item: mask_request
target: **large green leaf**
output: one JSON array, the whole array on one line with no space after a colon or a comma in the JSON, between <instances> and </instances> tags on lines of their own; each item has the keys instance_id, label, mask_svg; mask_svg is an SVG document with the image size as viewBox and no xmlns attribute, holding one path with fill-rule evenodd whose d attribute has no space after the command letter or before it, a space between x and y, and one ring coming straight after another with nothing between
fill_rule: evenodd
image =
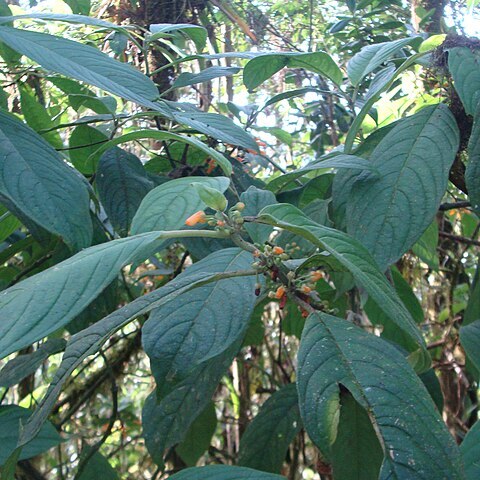
<instances>
[{"instance_id":1,"label":"large green leaf","mask_svg":"<svg viewBox=\"0 0 480 480\"><path fill-rule=\"evenodd\" d=\"M206 205L200 198L196 189L191 186L192 182L201 183L207 186L224 192L228 187L229 183L229 179L225 177L184 177L167 182L151 190L145 197L140 205L132 222L131 232L134 234L157 230L171 230L181 228L185 226L185 221L191 215L197 211L204 209Z\"/></svg>"},{"instance_id":2,"label":"large green leaf","mask_svg":"<svg viewBox=\"0 0 480 480\"><path fill-rule=\"evenodd\" d=\"M480 476L480 421L477 421L467 434L460 447L465 466L466 480L477 480Z\"/></svg>"},{"instance_id":3,"label":"large green leaf","mask_svg":"<svg viewBox=\"0 0 480 480\"><path fill-rule=\"evenodd\" d=\"M182 73L177 77L172 86L174 88L178 88L192 85L209 81L218 78L227 76L231 76L239 72L241 68L235 67L230 67L214 66L205 69L198 73L192 73L186 72Z\"/></svg>"},{"instance_id":4,"label":"large green leaf","mask_svg":"<svg viewBox=\"0 0 480 480\"><path fill-rule=\"evenodd\" d=\"M413 38L405 38L390 42L377 43L363 47L361 51L354 55L349 62L347 68L348 76L354 86L358 86L366 76L392 57L404 47L412 43Z\"/></svg>"},{"instance_id":5,"label":"large green leaf","mask_svg":"<svg viewBox=\"0 0 480 480\"><path fill-rule=\"evenodd\" d=\"M476 49L471 49L467 47L456 47L448 50L448 66L454 81L455 88L464 106L466 112L471 115L474 115L480 102L480 50Z\"/></svg>"},{"instance_id":6,"label":"large green leaf","mask_svg":"<svg viewBox=\"0 0 480 480\"><path fill-rule=\"evenodd\" d=\"M20 221L13 215L2 205L0 203L0 242L3 242L22 225Z\"/></svg>"},{"instance_id":7,"label":"large green leaf","mask_svg":"<svg viewBox=\"0 0 480 480\"><path fill-rule=\"evenodd\" d=\"M346 388L363 408L367 410L384 450L384 459L381 478L409 479L414 478L463 479L462 466L457 446L449 433L424 386L398 350L390 344L344 320L324 314L312 314L307 321L303 334L298 356L298 388L301 412L305 427L309 435L325 456L331 456L331 448L337 434L340 386Z\"/></svg>"},{"instance_id":8,"label":"large green leaf","mask_svg":"<svg viewBox=\"0 0 480 480\"><path fill-rule=\"evenodd\" d=\"M191 39L195 44L198 50L201 51L205 46L207 38L207 30L202 26L191 24L171 24L164 23L160 24L153 24L149 26L151 34L148 38L149 41L154 41L160 38L174 38L182 35Z\"/></svg>"},{"instance_id":9,"label":"large green leaf","mask_svg":"<svg viewBox=\"0 0 480 480\"><path fill-rule=\"evenodd\" d=\"M258 146L252 136L245 131L244 128L237 125L229 118L219 114L203 112L189 105L169 102L169 108L168 113L173 119L217 140L229 144L238 146L256 151L258 151ZM223 168L223 164L219 162L219 165ZM157 101L156 105L160 105ZM176 107L173 110L172 106ZM213 158L217 159L212 155Z\"/></svg>"},{"instance_id":10,"label":"large green leaf","mask_svg":"<svg viewBox=\"0 0 480 480\"><path fill-rule=\"evenodd\" d=\"M336 439L332 447L332 466L335 480L370 480L378 478L383 459L383 452L367 412L353 397L348 391L340 388L340 405L339 420Z\"/></svg>"},{"instance_id":11,"label":"large green leaf","mask_svg":"<svg viewBox=\"0 0 480 480\"><path fill-rule=\"evenodd\" d=\"M95 480L101 478L101 480L118 480L119 478L116 470L111 465L107 459L98 451L91 455L86 464L83 468L80 474L75 477L75 480ZM80 460L87 455L90 455L91 448L87 447L82 450Z\"/></svg>"},{"instance_id":12,"label":"large green leaf","mask_svg":"<svg viewBox=\"0 0 480 480\"><path fill-rule=\"evenodd\" d=\"M28 85L24 84L19 86L21 108L26 122L31 128L37 132L41 132L41 130L47 130L54 127L54 123L44 106L38 102L32 89ZM53 130L42 135L45 140L56 149L59 149L63 147L63 143L58 132Z\"/></svg>"},{"instance_id":13,"label":"large green leaf","mask_svg":"<svg viewBox=\"0 0 480 480\"><path fill-rule=\"evenodd\" d=\"M468 190L469 199L475 212L480 215L480 100L475 113L474 122L468 146L468 162L465 173L465 179ZM479 88L479 101L480 99L480 86Z\"/></svg>"},{"instance_id":14,"label":"large green leaf","mask_svg":"<svg viewBox=\"0 0 480 480\"><path fill-rule=\"evenodd\" d=\"M3 465L7 459L14 451L19 437L20 427L20 422L25 422L33 411L14 405L5 405L0 407L0 465ZM23 448L19 458L21 460L33 457L61 443L61 438L52 424L49 422L43 425L36 438L30 442Z\"/></svg>"},{"instance_id":15,"label":"large green leaf","mask_svg":"<svg viewBox=\"0 0 480 480\"><path fill-rule=\"evenodd\" d=\"M152 139L162 141L166 141L171 140L181 142L194 147L206 153L218 164L225 174L230 176L232 172L232 167L229 161L222 154L211 148L197 138L168 132L149 130L141 130L139 131L131 132L111 140L97 149L90 160L95 161L95 159L100 157L105 151L117 145L128 142L144 139Z\"/></svg>"},{"instance_id":16,"label":"large green leaf","mask_svg":"<svg viewBox=\"0 0 480 480\"><path fill-rule=\"evenodd\" d=\"M150 79L128 64L117 61L93 47L66 39L42 33L17 29L5 26L0 26L0 40L15 50L32 59L46 69L90 84L124 98L147 106L158 97L158 91L155 85Z\"/></svg>"},{"instance_id":17,"label":"large green leaf","mask_svg":"<svg viewBox=\"0 0 480 480\"><path fill-rule=\"evenodd\" d=\"M267 190L260 189L254 186L250 186L246 191L241 194L240 199L245 204L245 208L241 214L245 216L256 216L265 206L277 203L273 193ZM262 225L254 223L247 223L244 225L247 232L250 236L253 242L262 244L269 239L272 229L270 226Z\"/></svg>"},{"instance_id":18,"label":"large green leaf","mask_svg":"<svg viewBox=\"0 0 480 480\"><path fill-rule=\"evenodd\" d=\"M468 357L478 371L480 371L480 319L479 319L469 324L462 326L460 329L460 337L461 343Z\"/></svg>"},{"instance_id":19,"label":"large green leaf","mask_svg":"<svg viewBox=\"0 0 480 480\"><path fill-rule=\"evenodd\" d=\"M1 172L0 187L0 199L15 215L19 213L49 231L63 238L66 243L77 250L90 245L92 234L92 227L90 218L88 189L79 176L70 168L50 145L30 128L9 114L0 111L0 168Z\"/></svg>"},{"instance_id":20,"label":"large green leaf","mask_svg":"<svg viewBox=\"0 0 480 480\"><path fill-rule=\"evenodd\" d=\"M315 245L326 250L351 272L355 279L367 292L372 299L379 305L382 310L410 339L409 348L411 352L416 351L411 356L411 360L418 370L423 371L429 367L430 359L425 347L423 338L414 321L394 290L385 277L379 270L373 258L361 244L347 234L325 226L319 225L307 217L298 209L290 205L280 204L266 207L260 212L259 221L267 223L287 230L305 238ZM416 350L420 345L420 351Z\"/></svg>"},{"instance_id":21,"label":"large green leaf","mask_svg":"<svg viewBox=\"0 0 480 480\"><path fill-rule=\"evenodd\" d=\"M86 249L64 261L5 290L0 293L0 358L1 358L42 338L68 323L96 298L98 294L112 282L122 267L141 256L149 255L149 249L161 235L161 232L154 232L105 243Z\"/></svg>"},{"instance_id":22,"label":"large green leaf","mask_svg":"<svg viewBox=\"0 0 480 480\"><path fill-rule=\"evenodd\" d=\"M302 53L294 52L278 52L258 55L247 63L244 69L243 78L245 86L251 91L284 67L295 68L301 68L327 77L338 85L342 83L343 74L332 58L325 52Z\"/></svg>"},{"instance_id":23,"label":"large green leaf","mask_svg":"<svg viewBox=\"0 0 480 480\"><path fill-rule=\"evenodd\" d=\"M36 350L34 352L20 355L9 361L0 371L0 386L8 388L16 384L29 375L35 372L42 363L51 355L60 352L65 348L66 342L64 339L58 338L54 338L44 343Z\"/></svg>"},{"instance_id":24,"label":"large green leaf","mask_svg":"<svg viewBox=\"0 0 480 480\"><path fill-rule=\"evenodd\" d=\"M100 199L109 219L116 230L122 236L127 234L134 216L144 197L153 187L153 183L148 178L144 167L138 157L119 148L116 147L102 154L96 174L96 182Z\"/></svg>"},{"instance_id":25,"label":"large green leaf","mask_svg":"<svg viewBox=\"0 0 480 480\"><path fill-rule=\"evenodd\" d=\"M449 170L454 160L458 147L459 137L455 119L446 106L440 105L425 108L418 113L404 120L386 135L372 153L371 160L379 172L379 176L358 176L350 193L347 208L347 231L364 245L373 255L382 270L394 262L416 242L431 223L436 213L447 186Z\"/></svg>"},{"instance_id":26,"label":"large green leaf","mask_svg":"<svg viewBox=\"0 0 480 480\"><path fill-rule=\"evenodd\" d=\"M172 301L153 311L142 329L142 340L145 351L150 357L152 371L158 386L158 392L163 396L174 385L190 375L197 365L221 354L245 335L256 299L254 293L255 278L234 278L216 283L209 284L177 297ZM253 259L251 254L237 248L229 248L213 253L189 268L177 277L179 281L201 272L215 273L248 270L251 266Z\"/></svg>"},{"instance_id":27,"label":"large green leaf","mask_svg":"<svg viewBox=\"0 0 480 480\"><path fill-rule=\"evenodd\" d=\"M208 450L217 426L217 421L215 404L211 401L204 410L200 414L191 425L184 439L175 449L177 453L188 466L194 466L203 454Z\"/></svg>"},{"instance_id":28,"label":"large green leaf","mask_svg":"<svg viewBox=\"0 0 480 480\"><path fill-rule=\"evenodd\" d=\"M207 466L203 467L186 469L170 477L173 480L285 480L285 477L269 473L262 472L243 467L238 467L222 465L218 465L216 466Z\"/></svg>"},{"instance_id":29,"label":"large green leaf","mask_svg":"<svg viewBox=\"0 0 480 480\"><path fill-rule=\"evenodd\" d=\"M196 367L165 396L158 400L155 391L146 400L142 413L143 432L147 448L154 461L159 465L163 465L163 456L168 449L184 440L192 424L205 408L210 401L222 376L230 365L241 346L241 339L219 355L211 358Z\"/></svg>"},{"instance_id":30,"label":"large green leaf","mask_svg":"<svg viewBox=\"0 0 480 480\"><path fill-rule=\"evenodd\" d=\"M40 13L29 13L27 14L23 14L6 17L0 17L0 24L5 24L17 20L27 19L44 21L55 21L75 24L79 24L92 26L115 30L125 30L125 27L94 17L90 17L86 15L70 14Z\"/></svg>"},{"instance_id":31,"label":"large green leaf","mask_svg":"<svg viewBox=\"0 0 480 480\"><path fill-rule=\"evenodd\" d=\"M77 170L84 174L91 175L95 173L98 163L99 158L93 155L98 149L108 141L107 135L98 129L89 125L79 125L74 128L69 138L69 157L71 162Z\"/></svg>"},{"instance_id":32,"label":"large green leaf","mask_svg":"<svg viewBox=\"0 0 480 480\"><path fill-rule=\"evenodd\" d=\"M439 267L439 261L437 249L439 235L438 228L438 224L436 218L425 231L416 243L412 247L412 252L417 256L431 268L434 270L438 271Z\"/></svg>"},{"instance_id":33,"label":"large green leaf","mask_svg":"<svg viewBox=\"0 0 480 480\"><path fill-rule=\"evenodd\" d=\"M463 317L462 327L474 322L480 319L480 261L477 266L473 280L470 289L468 302Z\"/></svg>"},{"instance_id":34,"label":"large green leaf","mask_svg":"<svg viewBox=\"0 0 480 480\"><path fill-rule=\"evenodd\" d=\"M252 271L242 271L216 274L202 273L185 277L182 281L174 280L163 287L140 297L123 307L115 311L100 321L72 336L68 343L60 366L56 372L53 380L35 412L27 423L18 444L23 445L35 437L54 405L62 389L63 385L72 373L82 362L85 358L98 352L102 345L118 330L127 325L138 317L145 314L191 289L197 288L209 283L236 276L252 276Z\"/></svg>"},{"instance_id":35,"label":"large green leaf","mask_svg":"<svg viewBox=\"0 0 480 480\"><path fill-rule=\"evenodd\" d=\"M274 191L282 188L286 185L294 180L312 172L319 171L332 168L354 170L363 171L361 170L370 171L374 175L378 174L377 168L368 160L358 156L334 153L326 155L325 158L322 158L315 160L303 167L283 175L274 179L269 184L269 189Z\"/></svg>"},{"instance_id":36,"label":"large green leaf","mask_svg":"<svg viewBox=\"0 0 480 480\"><path fill-rule=\"evenodd\" d=\"M301 421L298 403L298 398L295 384L290 384L275 392L262 406L259 412L253 420L247 427L241 439L239 451L238 465L249 467L259 470L275 473L279 473L285 460L288 448L301 427Z\"/></svg>"},{"instance_id":37,"label":"large green leaf","mask_svg":"<svg viewBox=\"0 0 480 480\"><path fill-rule=\"evenodd\" d=\"M404 331L400 330L373 300L370 297L365 304L364 309L367 314L369 319L373 325L382 325L383 328L381 337L394 342L408 350L408 347L411 341ZM423 310L418 300L410 286L397 269L393 267L391 272L391 276L395 290L417 324L421 324L424 319L424 315Z\"/></svg>"}]
</instances>

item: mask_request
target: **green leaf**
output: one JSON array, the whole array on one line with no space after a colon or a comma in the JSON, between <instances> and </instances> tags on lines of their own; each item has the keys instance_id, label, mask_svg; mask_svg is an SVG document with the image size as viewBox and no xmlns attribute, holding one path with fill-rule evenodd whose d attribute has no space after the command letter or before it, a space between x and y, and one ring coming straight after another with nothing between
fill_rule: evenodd
<instances>
[{"instance_id":1,"label":"green leaf","mask_svg":"<svg viewBox=\"0 0 480 480\"><path fill-rule=\"evenodd\" d=\"M82 14L87 15L90 13L91 1L89 0L63 0L71 9L74 14Z\"/></svg>"},{"instance_id":2,"label":"green leaf","mask_svg":"<svg viewBox=\"0 0 480 480\"><path fill-rule=\"evenodd\" d=\"M55 21L76 24L86 25L103 28L111 30L125 30L125 26L117 25L108 21L93 17L88 16L88 10L85 12L78 11L73 14L38 13L29 13L0 18L0 24L8 23L17 20L40 20L41 22L48 21ZM73 0L64 3L71 3L69 4L84 2L89 4L89 0Z\"/></svg>"},{"instance_id":3,"label":"green leaf","mask_svg":"<svg viewBox=\"0 0 480 480\"><path fill-rule=\"evenodd\" d=\"M56 339L54 338L41 345L38 349L31 353L19 355L7 363L0 371L0 387L8 388L19 383L22 380L29 375L35 372L38 368L49 356L59 352L65 348L66 342L64 339Z\"/></svg>"},{"instance_id":4,"label":"green leaf","mask_svg":"<svg viewBox=\"0 0 480 480\"><path fill-rule=\"evenodd\" d=\"M469 13L472 12L473 8L477 6L480 2L480 0L467 0L466 2L468 9Z\"/></svg>"},{"instance_id":5,"label":"green leaf","mask_svg":"<svg viewBox=\"0 0 480 480\"><path fill-rule=\"evenodd\" d=\"M478 371L480 371L480 319L479 319L467 325L463 325L460 329L460 340L465 352L470 360Z\"/></svg>"},{"instance_id":6,"label":"green leaf","mask_svg":"<svg viewBox=\"0 0 480 480\"><path fill-rule=\"evenodd\" d=\"M163 287L140 297L123 307L115 311L100 321L72 336L68 343L60 366L56 372L53 380L35 412L26 424L19 442L20 447L34 438L45 421L61 391L64 384L72 373L82 362L86 358L91 355L96 354L103 344L118 330L127 325L138 317L147 313L166 302L173 300L176 296L209 283L236 276L252 276L251 270L246 272L232 272L216 274L204 273L189 276L180 281L175 279ZM124 242L129 239L121 239L120 242ZM162 232L156 232L158 236Z\"/></svg>"},{"instance_id":7,"label":"green leaf","mask_svg":"<svg viewBox=\"0 0 480 480\"><path fill-rule=\"evenodd\" d=\"M89 210L89 194L86 186L78 175L64 162L50 145L31 129L11 115L0 111L0 169L1 173L0 188L0 201L17 216L18 212L47 230L61 237L70 246L77 249L91 245L92 229Z\"/></svg>"},{"instance_id":8,"label":"green leaf","mask_svg":"<svg viewBox=\"0 0 480 480\"><path fill-rule=\"evenodd\" d=\"M460 447L465 466L466 480L478 480L480 473L480 421L477 420L464 439Z\"/></svg>"},{"instance_id":9,"label":"green leaf","mask_svg":"<svg viewBox=\"0 0 480 480\"><path fill-rule=\"evenodd\" d=\"M256 216L265 206L277 203L274 194L266 190L260 189L254 186L250 186L246 191L241 194L240 199L245 205L245 208L242 213L243 216ZM254 243L258 243L262 244L268 240L272 231L271 227L250 222L244 224L245 229Z\"/></svg>"},{"instance_id":10,"label":"green leaf","mask_svg":"<svg viewBox=\"0 0 480 480\"><path fill-rule=\"evenodd\" d=\"M0 242L3 242L22 225L20 221L5 208L4 206L0 205Z\"/></svg>"},{"instance_id":11,"label":"green leaf","mask_svg":"<svg viewBox=\"0 0 480 480\"><path fill-rule=\"evenodd\" d=\"M197 191L190 185L194 182L202 183L223 192L228 188L229 183L229 179L225 177L186 177L169 181L153 189L147 194L140 205L132 222L131 232L134 234L157 230L171 230L185 227L185 222L189 216L206 207L205 203L201 200Z\"/></svg>"},{"instance_id":12,"label":"green leaf","mask_svg":"<svg viewBox=\"0 0 480 480\"><path fill-rule=\"evenodd\" d=\"M469 294L467 306L464 313L463 318L462 326L468 325L474 322L480 318L480 261L477 266L473 280L471 286Z\"/></svg>"},{"instance_id":13,"label":"green leaf","mask_svg":"<svg viewBox=\"0 0 480 480\"><path fill-rule=\"evenodd\" d=\"M400 300L398 296L383 274L379 270L374 260L365 248L358 242L343 232L317 224L302 213L299 209L287 204L279 204L266 207L260 213L258 220L287 230L305 238L318 247L326 250L351 272L355 279L367 292L372 299L381 307L383 312L402 330L407 334L411 341L409 350L413 351L420 346L421 350L413 353L411 360L420 371L426 370L430 363L429 355L425 350L425 344L422 336L409 312Z\"/></svg>"},{"instance_id":14,"label":"green leaf","mask_svg":"<svg viewBox=\"0 0 480 480\"><path fill-rule=\"evenodd\" d=\"M468 161L465 173L465 179L469 197L472 207L477 214L480 215L480 101L479 102L475 114L473 126L468 145ZM480 87L479 88L479 100L480 100Z\"/></svg>"},{"instance_id":15,"label":"green leaf","mask_svg":"<svg viewBox=\"0 0 480 480\"><path fill-rule=\"evenodd\" d=\"M142 413L143 432L147 448L154 461L159 465L163 465L163 456L168 449L184 440L192 424L204 409L213 395L221 378L230 365L241 346L241 340L232 345L220 355L213 357L194 368L189 375L176 385L174 389L158 401L155 391L147 397Z\"/></svg>"},{"instance_id":16,"label":"green leaf","mask_svg":"<svg viewBox=\"0 0 480 480\"><path fill-rule=\"evenodd\" d=\"M306 93L313 92L319 93L319 89L312 87L303 87L305 88L296 89L285 92L275 95L268 100L261 106L257 112L261 112L267 107L276 103L283 100L305 95Z\"/></svg>"},{"instance_id":17,"label":"green leaf","mask_svg":"<svg viewBox=\"0 0 480 480\"><path fill-rule=\"evenodd\" d=\"M99 114L114 114L117 107L117 103L114 97L110 96L103 96L99 97L87 94L68 94L69 105L77 111L79 111L82 107L90 109Z\"/></svg>"},{"instance_id":18,"label":"green leaf","mask_svg":"<svg viewBox=\"0 0 480 480\"><path fill-rule=\"evenodd\" d=\"M231 76L239 72L241 68L235 67L229 67L213 66L205 69L198 73L191 73L187 72L181 73L173 83L172 88L178 88L196 84L206 82L218 78L227 76Z\"/></svg>"},{"instance_id":19,"label":"green leaf","mask_svg":"<svg viewBox=\"0 0 480 480\"><path fill-rule=\"evenodd\" d=\"M228 204L227 198L220 191L213 188L206 186L204 183L194 182L191 185L196 191L201 200L204 202L207 207L213 210L223 212L226 208Z\"/></svg>"},{"instance_id":20,"label":"green leaf","mask_svg":"<svg viewBox=\"0 0 480 480\"><path fill-rule=\"evenodd\" d=\"M347 68L347 73L353 85L355 86L359 85L366 76L392 57L403 48L412 43L416 38L404 38L395 41L379 43L368 45L362 48L361 51L354 55L348 63Z\"/></svg>"},{"instance_id":21,"label":"green leaf","mask_svg":"<svg viewBox=\"0 0 480 480\"><path fill-rule=\"evenodd\" d=\"M204 453L208 450L217 425L217 420L214 402L210 402L200 415L197 417L190 427L184 439L175 449L177 453L186 464L188 466L194 466Z\"/></svg>"},{"instance_id":22,"label":"green leaf","mask_svg":"<svg viewBox=\"0 0 480 480\"><path fill-rule=\"evenodd\" d=\"M467 47L455 47L448 50L448 67L453 78L455 88L464 106L466 113L470 115L475 115L480 101L480 51L477 49L471 49Z\"/></svg>"},{"instance_id":23,"label":"green leaf","mask_svg":"<svg viewBox=\"0 0 480 480\"><path fill-rule=\"evenodd\" d=\"M41 130L46 130L54 127L54 124L45 107L38 102L32 89L28 85L24 84L19 86L21 107L26 123L34 130L38 133L41 133ZM42 135L43 138L55 148L59 149L63 147L63 143L57 131L51 131Z\"/></svg>"},{"instance_id":24,"label":"green leaf","mask_svg":"<svg viewBox=\"0 0 480 480\"><path fill-rule=\"evenodd\" d=\"M105 457L98 451L91 456L79 475L75 476L75 480L95 480L101 478L101 480L118 480L119 478L116 471ZM80 462L85 455L89 455L91 448L86 446L82 451Z\"/></svg>"},{"instance_id":25,"label":"green leaf","mask_svg":"<svg viewBox=\"0 0 480 480\"><path fill-rule=\"evenodd\" d=\"M427 389L439 412L443 412L444 402L443 394L439 380L433 368L419 375L419 377Z\"/></svg>"},{"instance_id":26,"label":"green leaf","mask_svg":"<svg viewBox=\"0 0 480 480\"><path fill-rule=\"evenodd\" d=\"M152 34L148 39L151 42L161 38L173 38L179 34L183 35L191 39L195 44L199 52L205 47L207 38L207 30L202 26L191 24L171 24L163 23L161 24L153 24L149 27Z\"/></svg>"},{"instance_id":27,"label":"green leaf","mask_svg":"<svg viewBox=\"0 0 480 480\"><path fill-rule=\"evenodd\" d=\"M220 355L233 344L242 339L246 332L256 299L254 294L255 284L254 277L231 279L209 284L179 296L172 301L153 311L142 329L142 340L145 351L150 358L151 367L158 386L158 392L163 396L176 384L189 376L198 365ZM251 266L253 259L251 254L237 248L228 248L211 254L188 269L177 277L179 281L201 272L215 273L248 270Z\"/></svg>"},{"instance_id":28,"label":"green leaf","mask_svg":"<svg viewBox=\"0 0 480 480\"><path fill-rule=\"evenodd\" d=\"M412 252L417 256L431 268L437 272L439 268L439 260L437 252L438 238L438 225L435 219L424 232L417 242L412 246Z\"/></svg>"},{"instance_id":29,"label":"green leaf","mask_svg":"<svg viewBox=\"0 0 480 480\"><path fill-rule=\"evenodd\" d=\"M348 391L340 388L340 414L336 439L332 447L332 467L335 480L369 480L378 478L383 459L383 452L369 417L367 413Z\"/></svg>"},{"instance_id":30,"label":"green leaf","mask_svg":"<svg viewBox=\"0 0 480 480\"><path fill-rule=\"evenodd\" d=\"M92 175L97 170L98 158L91 155L95 152L104 144L108 141L108 137L102 132L96 128L86 125L79 125L73 129L69 139L69 153L70 159L74 166L82 173L88 175Z\"/></svg>"},{"instance_id":31,"label":"green leaf","mask_svg":"<svg viewBox=\"0 0 480 480\"><path fill-rule=\"evenodd\" d=\"M262 406L259 412L247 427L241 439L239 450L238 464L268 472L276 473L280 472L289 446L301 428L301 422L298 404L298 398L295 384L290 384L275 392Z\"/></svg>"},{"instance_id":32,"label":"green leaf","mask_svg":"<svg viewBox=\"0 0 480 480\"><path fill-rule=\"evenodd\" d=\"M229 118L222 115L212 113L208 113L193 109L188 104L188 109L182 104L176 103L174 108L164 112L164 114L169 114L171 118L180 123L188 126L202 133L222 142L229 144L238 146L256 151L258 151L258 146L250 134L245 131L244 128L237 125ZM219 164L226 174L230 174L225 169L224 165L225 160L217 159L212 153L211 155ZM172 105L173 101L168 104ZM212 148L211 151L215 152Z\"/></svg>"},{"instance_id":33,"label":"green leaf","mask_svg":"<svg viewBox=\"0 0 480 480\"><path fill-rule=\"evenodd\" d=\"M398 350L386 342L344 320L324 314L312 314L307 321L302 337L298 357L298 388L301 414L309 436L327 458L331 455L331 449L337 435L340 385L347 389L355 399L368 413L384 449L384 461L380 478L438 478L463 479L461 462L457 446L449 433L424 386Z\"/></svg>"},{"instance_id":34,"label":"green leaf","mask_svg":"<svg viewBox=\"0 0 480 480\"><path fill-rule=\"evenodd\" d=\"M303 167L291 172L282 175L274 179L269 183L268 187L270 190L277 191L283 188L293 181L309 173L318 171L321 172L325 169L329 169L333 168L337 169L360 170L360 171L365 170L371 172L375 175L378 174L378 169L368 160L358 156L353 155L339 154L335 152L327 155L323 158L315 160Z\"/></svg>"},{"instance_id":35,"label":"green leaf","mask_svg":"<svg viewBox=\"0 0 480 480\"><path fill-rule=\"evenodd\" d=\"M20 425L29 418L32 411L15 405L0 406L0 465L3 465L7 459L14 451L19 437ZM41 429L36 438L23 447L19 460L28 459L46 451L55 446L61 444L61 438L52 424L48 421Z\"/></svg>"},{"instance_id":36,"label":"green leaf","mask_svg":"<svg viewBox=\"0 0 480 480\"><path fill-rule=\"evenodd\" d=\"M116 240L88 248L60 263L5 290L0 293L0 316L3 320L0 324L0 358L1 358L42 338L68 323L96 298L101 291L109 285L118 274L121 268L141 256L146 256L154 244L158 244L157 239L161 238L162 232L153 232L123 239Z\"/></svg>"},{"instance_id":37,"label":"green leaf","mask_svg":"<svg viewBox=\"0 0 480 480\"><path fill-rule=\"evenodd\" d=\"M155 85L150 79L128 64L119 62L94 48L74 41L47 34L0 26L0 40L15 50L37 62L46 70L53 71L74 79L82 81L124 98L147 106L158 97L158 91Z\"/></svg>"},{"instance_id":38,"label":"green leaf","mask_svg":"<svg viewBox=\"0 0 480 480\"><path fill-rule=\"evenodd\" d=\"M91 155L90 161L94 161L102 155L107 150L120 144L143 139L153 139L163 141L173 140L190 145L209 155L220 167L226 175L230 176L232 173L232 167L230 163L224 155L209 147L198 139L193 137L167 132L151 130L141 130L122 135L105 143Z\"/></svg>"},{"instance_id":39,"label":"green leaf","mask_svg":"<svg viewBox=\"0 0 480 480\"><path fill-rule=\"evenodd\" d=\"M253 90L280 70L285 67L294 68L301 68L325 76L338 85L342 83L343 74L332 58L325 52L304 53L290 52L280 52L258 55L247 63L244 69L243 76L244 83L248 90Z\"/></svg>"},{"instance_id":40,"label":"green leaf","mask_svg":"<svg viewBox=\"0 0 480 480\"><path fill-rule=\"evenodd\" d=\"M371 161L381 174L377 177L367 176L358 176L350 193L347 208L347 231L368 248L382 270L400 258L420 237L433 220L447 186L449 171L458 149L459 135L454 117L446 106L440 105L425 108L418 113L404 120L387 134L371 154Z\"/></svg>"},{"instance_id":41,"label":"green leaf","mask_svg":"<svg viewBox=\"0 0 480 480\"><path fill-rule=\"evenodd\" d=\"M148 178L143 164L136 156L117 147L105 152L100 159L96 175L96 185L98 189L100 199L110 221L118 233L123 237L127 234L134 216L147 193L152 189L153 184Z\"/></svg>"},{"instance_id":42,"label":"green leaf","mask_svg":"<svg viewBox=\"0 0 480 480\"><path fill-rule=\"evenodd\" d=\"M285 477L273 474L258 471L247 468L222 465L217 465L213 466L210 466L191 468L186 469L170 477L173 480L285 480Z\"/></svg>"}]
</instances>

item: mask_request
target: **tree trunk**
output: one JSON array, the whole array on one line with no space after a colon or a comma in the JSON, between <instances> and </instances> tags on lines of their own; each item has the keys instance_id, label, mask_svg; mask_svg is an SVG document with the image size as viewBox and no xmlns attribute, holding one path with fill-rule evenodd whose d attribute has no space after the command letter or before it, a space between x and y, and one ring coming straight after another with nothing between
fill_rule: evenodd
<instances>
[{"instance_id":1,"label":"tree trunk","mask_svg":"<svg viewBox=\"0 0 480 480\"><path fill-rule=\"evenodd\" d=\"M444 11L447 1L448 0L412 0L411 5L412 24L417 32L423 31L434 34L443 33L442 24L442 19L444 15ZM420 26L421 19L416 10L420 7L427 12L433 11L431 15L424 25Z\"/></svg>"}]
</instances>

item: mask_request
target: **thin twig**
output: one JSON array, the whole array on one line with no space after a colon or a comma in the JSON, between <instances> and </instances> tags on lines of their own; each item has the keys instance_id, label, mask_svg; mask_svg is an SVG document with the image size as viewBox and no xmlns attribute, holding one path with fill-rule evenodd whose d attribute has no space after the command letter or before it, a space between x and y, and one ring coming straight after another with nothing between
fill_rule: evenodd
<instances>
[{"instance_id":1,"label":"thin twig","mask_svg":"<svg viewBox=\"0 0 480 480\"><path fill-rule=\"evenodd\" d=\"M467 244L468 245L480 246L480 241L475 240L465 237L452 234L445 232L441 232L440 230L439 235L440 237L447 238L458 242Z\"/></svg>"}]
</instances>

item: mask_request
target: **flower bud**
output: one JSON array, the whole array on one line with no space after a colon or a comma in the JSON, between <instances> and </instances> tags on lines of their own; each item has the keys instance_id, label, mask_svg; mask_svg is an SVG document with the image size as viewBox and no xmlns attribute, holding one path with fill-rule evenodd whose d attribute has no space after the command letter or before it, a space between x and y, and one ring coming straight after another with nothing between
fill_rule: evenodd
<instances>
[{"instance_id":1,"label":"flower bud","mask_svg":"<svg viewBox=\"0 0 480 480\"><path fill-rule=\"evenodd\" d=\"M318 270L311 272L310 276L311 280L311 281L316 282L323 278L324 276L323 272L319 270Z\"/></svg>"},{"instance_id":2,"label":"flower bud","mask_svg":"<svg viewBox=\"0 0 480 480\"><path fill-rule=\"evenodd\" d=\"M286 295L286 291L284 286L279 286L276 291L275 294L275 298L280 299L281 299Z\"/></svg>"},{"instance_id":3,"label":"flower bud","mask_svg":"<svg viewBox=\"0 0 480 480\"><path fill-rule=\"evenodd\" d=\"M198 182L193 182L192 185L196 190L201 200L209 207L215 210L220 211L224 211L227 206L227 200L225 196L219 191L215 189Z\"/></svg>"},{"instance_id":4,"label":"flower bud","mask_svg":"<svg viewBox=\"0 0 480 480\"><path fill-rule=\"evenodd\" d=\"M199 223L206 223L207 219L206 215L204 211L198 211L186 219L185 224L188 226L194 226Z\"/></svg>"}]
</instances>

